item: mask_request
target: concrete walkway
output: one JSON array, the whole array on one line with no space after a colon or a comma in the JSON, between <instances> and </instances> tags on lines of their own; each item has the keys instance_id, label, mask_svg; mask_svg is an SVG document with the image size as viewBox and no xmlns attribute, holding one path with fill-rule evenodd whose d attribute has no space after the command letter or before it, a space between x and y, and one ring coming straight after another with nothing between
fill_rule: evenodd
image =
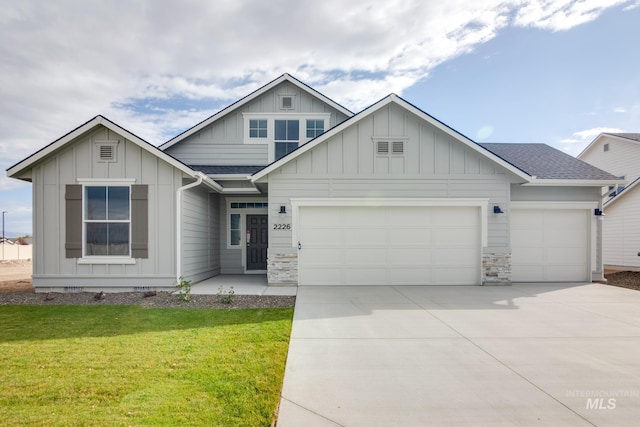
<instances>
[{"instance_id":1,"label":"concrete walkway","mask_svg":"<svg viewBox=\"0 0 640 427\"><path fill-rule=\"evenodd\" d=\"M191 295L217 295L220 291L227 292L233 287L234 295L296 296L298 287L296 286L268 286L266 275L219 275L199 282L191 287Z\"/></svg>"},{"instance_id":2,"label":"concrete walkway","mask_svg":"<svg viewBox=\"0 0 640 427\"><path fill-rule=\"evenodd\" d=\"M640 292L596 284L534 284L505 287L386 287L300 287L298 293L277 427L394 426L430 426L453 425L494 426L636 426L640 417Z\"/></svg>"}]
</instances>

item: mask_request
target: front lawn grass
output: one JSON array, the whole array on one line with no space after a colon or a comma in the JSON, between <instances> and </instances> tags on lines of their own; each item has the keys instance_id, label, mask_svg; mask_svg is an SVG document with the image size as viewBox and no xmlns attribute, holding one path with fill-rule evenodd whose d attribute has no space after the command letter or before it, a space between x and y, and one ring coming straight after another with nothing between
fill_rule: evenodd
<instances>
[{"instance_id":1,"label":"front lawn grass","mask_svg":"<svg viewBox=\"0 0 640 427\"><path fill-rule=\"evenodd\" d=\"M283 378L293 312L293 308L225 310L201 309L145 309L138 306L2 306L0 310L0 410L3 425L115 426L146 425L270 426L274 420Z\"/></svg>"}]
</instances>

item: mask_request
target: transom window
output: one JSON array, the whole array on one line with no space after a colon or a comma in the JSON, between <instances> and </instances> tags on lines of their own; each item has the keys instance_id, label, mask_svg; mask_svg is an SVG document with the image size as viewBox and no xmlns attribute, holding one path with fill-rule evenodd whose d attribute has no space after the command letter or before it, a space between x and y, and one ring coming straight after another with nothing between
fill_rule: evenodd
<instances>
[{"instance_id":1,"label":"transom window","mask_svg":"<svg viewBox=\"0 0 640 427\"><path fill-rule=\"evenodd\" d=\"M324 133L324 120L306 119L306 134L307 138L314 138Z\"/></svg>"},{"instance_id":2,"label":"transom window","mask_svg":"<svg viewBox=\"0 0 640 427\"><path fill-rule=\"evenodd\" d=\"M249 138L267 138L267 119L251 119L249 122Z\"/></svg>"},{"instance_id":3,"label":"transom window","mask_svg":"<svg viewBox=\"0 0 640 427\"><path fill-rule=\"evenodd\" d=\"M84 197L84 256L130 256L130 186L86 186Z\"/></svg>"}]
</instances>

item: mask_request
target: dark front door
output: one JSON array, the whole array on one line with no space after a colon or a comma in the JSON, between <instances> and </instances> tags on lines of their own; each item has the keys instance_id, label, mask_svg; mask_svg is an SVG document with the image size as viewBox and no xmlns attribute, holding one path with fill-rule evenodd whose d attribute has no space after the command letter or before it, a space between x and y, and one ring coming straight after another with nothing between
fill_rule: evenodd
<instances>
[{"instance_id":1,"label":"dark front door","mask_svg":"<svg viewBox=\"0 0 640 427\"><path fill-rule=\"evenodd\" d=\"M247 234L247 270L267 270L267 264L268 230L268 215L247 215L246 218L247 222L246 226Z\"/></svg>"}]
</instances>

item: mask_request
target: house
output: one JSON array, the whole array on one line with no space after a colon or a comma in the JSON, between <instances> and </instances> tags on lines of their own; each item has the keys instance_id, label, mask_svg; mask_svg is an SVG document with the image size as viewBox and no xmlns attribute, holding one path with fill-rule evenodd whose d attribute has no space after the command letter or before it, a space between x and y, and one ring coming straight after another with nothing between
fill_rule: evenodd
<instances>
[{"instance_id":1,"label":"house","mask_svg":"<svg viewBox=\"0 0 640 427\"><path fill-rule=\"evenodd\" d=\"M33 284L37 291L81 289L119 290L172 288L180 276L195 282L221 274L265 274L272 285L406 284L467 285L519 282L589 281L602 279L601 218L594 214L601 206L600 188L620 183L618 178L542 144L478 144L394 94L355 114L286 73L157 148L100 115L8 169L8 176L33 182L34 264Z\"/></svg>"},{"instance_id":2,"label":"house","mask_svg":"<svg viewBox=\"0 0 640 427\"><path fill-rule=\"evenodd\" d=\"M626 187L621 185L611 185L603 188L603 205L606 216L603 226L603 261L606 268L634 271L640 271L640 192L638 183L640 182L640 133L603 133L598 136L579 154L578 158L597 167L608 171L622 179L627 183Z\"/></svg>"}]
</instances>

